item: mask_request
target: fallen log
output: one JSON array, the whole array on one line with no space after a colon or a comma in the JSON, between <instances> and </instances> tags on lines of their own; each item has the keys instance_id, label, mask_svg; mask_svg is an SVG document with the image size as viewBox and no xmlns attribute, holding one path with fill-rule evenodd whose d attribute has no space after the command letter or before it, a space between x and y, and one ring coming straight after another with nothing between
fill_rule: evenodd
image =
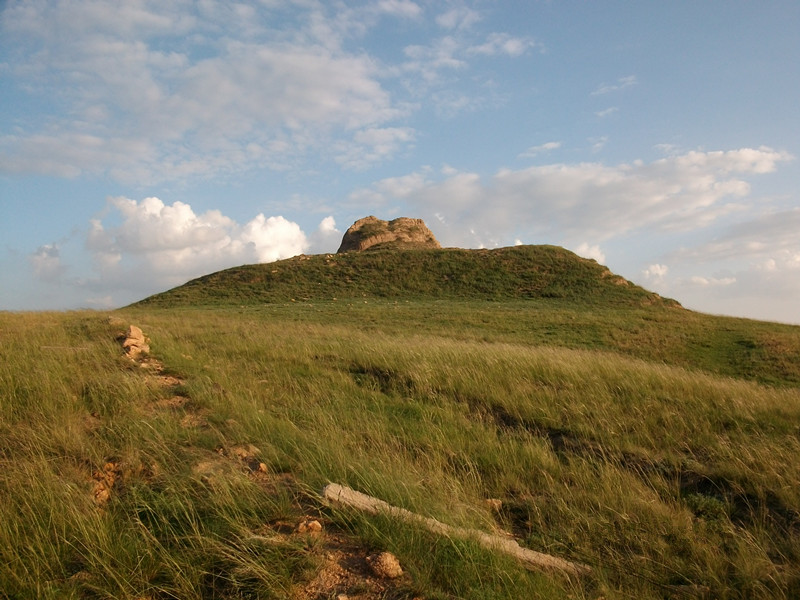
<instances>
[{"instance_id":1,"label":"fallen log","mask_svg":"<svg viewBox=\"0 0 800 600\"><path fill-rule=\"evenodd\" d=\"M402 508L393 506L380 499L364 494L342 485L331 483L323 488L322 495L325 500L372 514L384 514L408 523L420 524L430 531L441 535L471 539L488 549L505 553L520 561L524 567L533 570L555 571L575 576L583 576L592 573L589 566L572 562L547 554L523 548L514 540L472 529L451 526L429 517L425 517Z\"/></svg>"}]
</instances>

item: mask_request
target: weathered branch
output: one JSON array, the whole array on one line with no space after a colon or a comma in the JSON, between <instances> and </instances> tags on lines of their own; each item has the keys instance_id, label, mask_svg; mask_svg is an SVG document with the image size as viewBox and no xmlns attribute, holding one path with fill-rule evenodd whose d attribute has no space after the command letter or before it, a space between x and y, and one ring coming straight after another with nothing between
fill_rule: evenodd
<instances>
[{"instance_id":1,"label":"weathered branch","mask_svg":"<svg viewBox=\"0 0 800 600\"><path fill-rule=\"evenodd\" d=\"M528 569L557 571L576 576L591 574L591 568L579 563L575 563L550 555L523 548L514 540L476 530L451 526L434 519L413 513L405 509L393 506L381 500L335 483L331 483L324 488L322 494L324 499L372 514L386 514L401 521L423 525L428 530L441 535L472 539L476 541L483 547L505 553L520 561Z\"/></svg>"}]
</instances>

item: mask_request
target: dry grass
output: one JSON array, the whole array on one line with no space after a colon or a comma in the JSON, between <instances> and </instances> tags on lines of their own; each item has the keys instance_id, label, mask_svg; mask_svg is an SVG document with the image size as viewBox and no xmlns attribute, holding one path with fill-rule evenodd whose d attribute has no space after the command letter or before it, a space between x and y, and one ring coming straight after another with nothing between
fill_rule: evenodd
<instances>
[{"instance_id":1,"label":"dry grass","mask_svg":"<svg viewBox=\"0 0 800 600\"><path fill-rule=\"evenodd\" d=\"M525 316L509 312L503 327L464 327L442 306L440 320L432 320L430 303L398 312L389 304L369 307L361 321L333 306L311 315L308 306L270 310L128 310L115 316L143 327L163 370L139 367L123 357L116 335L121 326L96 313L0 315L0 496L0 587L10 597L75 597L180 598L296 597L314 581L335 543L357 558L373 548L398 554L408 576L390 587L363 582L329 590L367 597L516 598L520 597L645 598L707 593L713 597L792 598L800 585L800 464L800 393L791 385L771 386L605 351L527 342L509 331ZM467 541L442 539L405 524L322 508L315 493L332 480L452 525L510 532L529 547L592 565L593 577L572 582L530 572ZM325 535L314 541L284 530L310 510L325 522ZM498 322L496 305L470 311L470 322ZM101 502L95 492L101 480L110 492ZM564 322L564 339L575 335Z\"/></svg>"}]
</instances>

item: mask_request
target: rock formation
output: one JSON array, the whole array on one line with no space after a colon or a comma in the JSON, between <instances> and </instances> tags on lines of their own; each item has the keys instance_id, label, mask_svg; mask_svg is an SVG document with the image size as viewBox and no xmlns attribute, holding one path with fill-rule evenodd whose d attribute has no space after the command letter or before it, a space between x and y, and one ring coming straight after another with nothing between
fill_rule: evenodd
<instances>
[{"instance_id":1,"label":"rock formation","mask_svg":"<svg viewBox=\"0 0 800 600\"><path fill-rule=\"evenodd\" d=\"M141 358L149 353L150 349L149 345L141 329L137 326L131 325L126 334L122 345L129 357L134 360Z\"/></svg>"},{"instance_id":2,"label":"rock formation","mask_svg":"<svg viewBox=\"0 0 800 600\"><path fill-rule=\"evenodd\" d=\"M371 216L357 220L344 235L337 253L380 248L442 248L423 220L402 217L387 222Z\"/></svg>"}]
</instances>

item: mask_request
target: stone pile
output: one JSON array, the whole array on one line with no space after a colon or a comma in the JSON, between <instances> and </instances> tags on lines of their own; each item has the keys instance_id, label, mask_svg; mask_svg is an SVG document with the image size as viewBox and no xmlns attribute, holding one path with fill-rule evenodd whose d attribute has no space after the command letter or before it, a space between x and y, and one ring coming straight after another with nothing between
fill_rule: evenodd
<instances>
[{"instance_id":1,"label":"stone pile","mask_svg":"<svg viewBox=\"0 0 800 600\"><path fill-rule=\"evenodd\" d=\"M131 360L137 360L145 356L149 353L150 349L148 342L141 329L135 325L131 325L128 329L122 344L123 348Z\"/></svg>"}]
</instances>

